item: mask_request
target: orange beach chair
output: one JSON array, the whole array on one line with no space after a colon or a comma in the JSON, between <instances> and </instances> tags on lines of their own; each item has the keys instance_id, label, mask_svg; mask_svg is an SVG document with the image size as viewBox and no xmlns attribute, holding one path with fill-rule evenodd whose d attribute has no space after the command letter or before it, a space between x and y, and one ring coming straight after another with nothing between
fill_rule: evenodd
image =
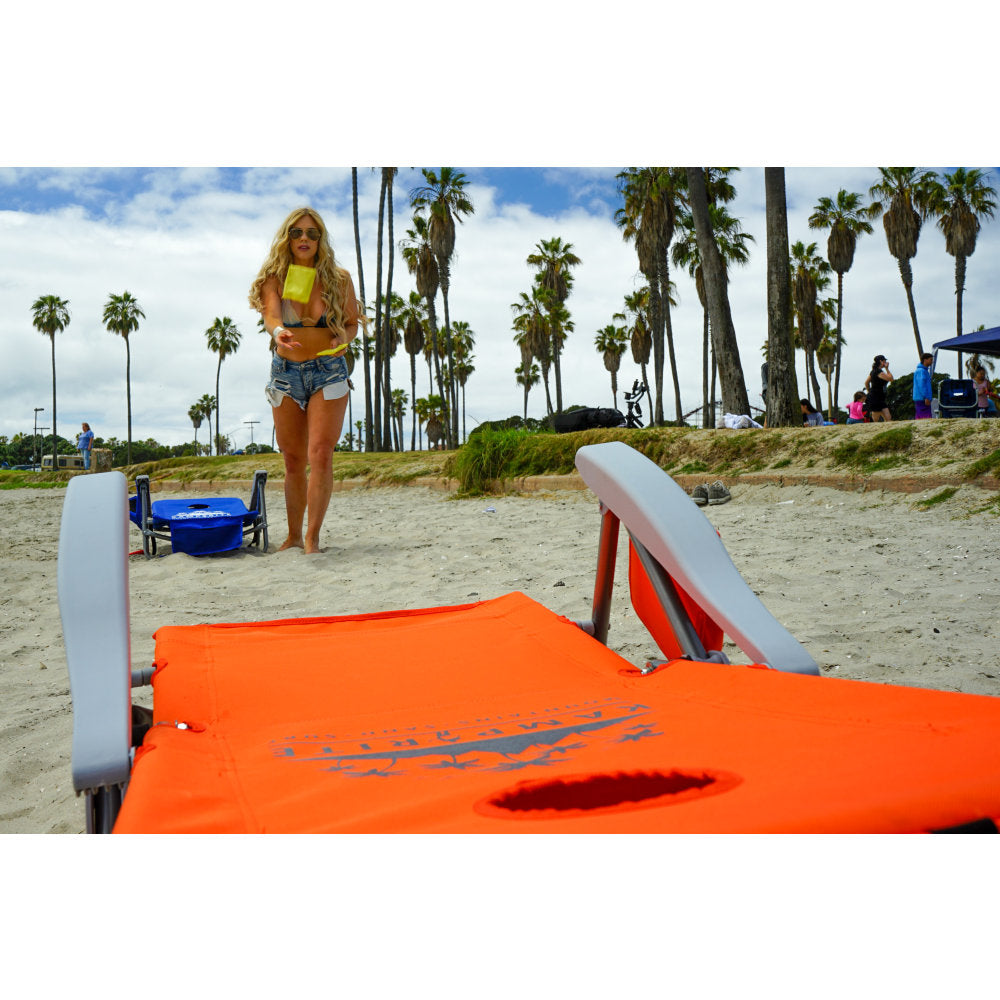
<instances>
[{"instance_id":1,"label":"orange beach chair","mask_svg":"<svg viewBox=\"0 0 1000 1000\"><path fill-rule=\"evenodd\" d=\"M465 606L265 622L161 627L152 668L132 673L129 653L126 488L119 473L76 478L68 488L60 540L58 586L74 708L73 782L87 800L87 829L96 832L746 833L995 831L1000 809L1000 699L821 677L813 658L767 611L736 570L708 519L662 469L622 443L580 448L577 468L600 502L600 531L593 611L588 621L570 622L520 592ZM629 578L633 603L664 657L635 667L605 646L620 523L629 533ZM132 747L130 686L152 677L153 725ZM726 634L756 663L731 665L720 648Z\"/></svg>"}]
</instances>

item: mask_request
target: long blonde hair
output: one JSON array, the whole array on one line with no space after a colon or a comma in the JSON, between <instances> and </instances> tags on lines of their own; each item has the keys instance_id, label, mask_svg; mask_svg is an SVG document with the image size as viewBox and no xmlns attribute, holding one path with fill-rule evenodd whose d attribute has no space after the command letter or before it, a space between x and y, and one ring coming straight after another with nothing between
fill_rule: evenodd
<instances>
[{"instance_id":1,"label":"long blonde hair","mask_svg":"<svg viewBox=\"0 0 1000 1000\"><path fill-rule=\"evenodd\" d=\"M349 285L348 272L337 264L326 226L321 217L313 208L307 206L292 211L277 230L267 257L251 286L248 298L251 306L259 312L263 312L262 288L271 276L277 279L279 289L283 287L289 265L294 261L291 253L289 231L297 220L307 215L315 221L321 232L314 266L322 287L321 299L329 328L340 334L344 334L344 314Z\"/></svg>"}]
</instances>

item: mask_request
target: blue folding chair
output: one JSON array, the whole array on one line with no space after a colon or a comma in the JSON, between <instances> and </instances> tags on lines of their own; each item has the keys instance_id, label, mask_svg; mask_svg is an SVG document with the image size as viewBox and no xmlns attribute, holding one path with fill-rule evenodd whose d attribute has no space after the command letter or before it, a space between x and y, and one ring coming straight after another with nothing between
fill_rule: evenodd
<instances>
[{"instance_id":1,"label":"blue folding chair","mask_svg":"<svg viewBox=\"0 0 1000 1000\"><path fill-rule=\"evenodd\" d=\"M149 476L137 476L136 481L136 495L129 498L129 518L142 532L144 555L149 558L156 554L157 539L169 542L173 551L196 555L214 554L241 548L247 535L251 536L247 547L257 547L266 552L268 546L265 488L267 475L265 470L257 470L254 475L249 507L237 498L207 498L151 500Z\"/></svg>"}]
</instances>

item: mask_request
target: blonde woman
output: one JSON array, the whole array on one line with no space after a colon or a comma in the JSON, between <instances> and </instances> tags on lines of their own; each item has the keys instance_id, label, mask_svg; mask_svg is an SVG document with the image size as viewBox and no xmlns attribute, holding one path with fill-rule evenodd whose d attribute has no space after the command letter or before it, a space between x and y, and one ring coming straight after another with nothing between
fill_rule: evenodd
<instances>
[{"instance_id":1,"label":"blonde woman","mask_svg":"<svg viewBox=\"0 0 1000 1000\"><path fill-rule=\"evenodd\" d=\"M280 548L301 547L308 553L318 552L320 531L332 491L332 454L340 438L348 399L348 368L342 353L336 353L357 336L359 306L350 274L337 264L324 222L316 211L307 207L291 212L278 230L269 253L250 290L249 303L260 312L274 351L270 378L265 391L272 408L277 443L284 460L288 537ZM315 269L315 279L307 302L282 297L288 269L293 264Z\"/></svg>"}]
</instances>

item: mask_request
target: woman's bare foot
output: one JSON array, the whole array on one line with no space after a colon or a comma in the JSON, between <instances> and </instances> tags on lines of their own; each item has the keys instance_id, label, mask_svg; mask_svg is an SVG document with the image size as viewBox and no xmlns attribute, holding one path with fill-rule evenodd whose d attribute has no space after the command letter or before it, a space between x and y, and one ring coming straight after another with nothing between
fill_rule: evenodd
<instances>
[{"instance_id":1,"label":"woman's bare foot","mask_svg":"<svg viewBox=\"0 0 1000 1000\"><path fill-rule=\"evenodd\" d=\"M277 551L280 551L294 547L303 548L304 544L302 538L292 538L290 535L282 544Z\"/></svg>"},{"instance_id":2,"label":"woman's bare foot","mask_svg":"<svg viewBox=\"0 0 1000 1000\"><path fill-rule=\"evenodd\" d=\"M322 551L317 541L312 540L307 538L304 545L305 554L315 554Z\"/></svg>"}]
</instances>

